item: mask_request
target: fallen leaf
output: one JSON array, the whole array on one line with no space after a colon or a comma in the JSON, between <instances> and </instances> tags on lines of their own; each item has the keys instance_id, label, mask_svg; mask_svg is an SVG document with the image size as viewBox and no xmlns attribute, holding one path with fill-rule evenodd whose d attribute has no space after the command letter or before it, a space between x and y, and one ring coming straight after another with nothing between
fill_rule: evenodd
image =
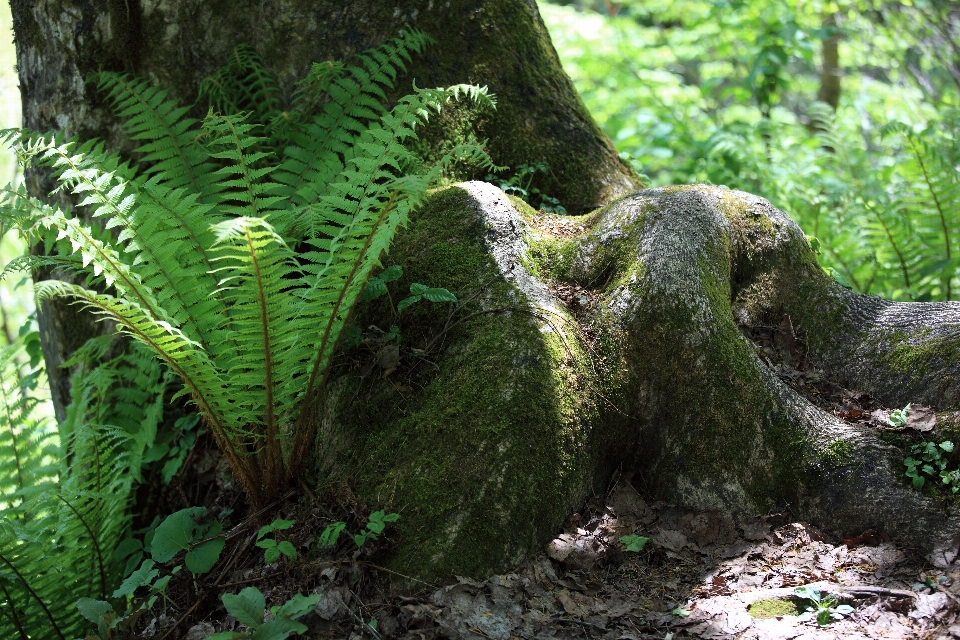
<instances>
[{"instance_id":1,"label":"fallen leaf","mask_svg":"<svg viewBox=\"0 0 960 640\"><path fill-rule=\"evenodd\" d=\"M936 423L936 416L932 408L922 405L913 405L913 403L907 411L907 421L904 428L913 429L920 432L925 432L932 431Z\"/></svg>"},{"instance_id":2,"label":"fallen leaf","mask_svg":"<svg viewBox=\"0 0 960 640\"><path fill-rule=\"evenodd\" d=\"M400 360L400 350L398 345L386 345L380 349L377 355L377 363L384 371L384 377L388 376L398 367Z\"/></svg>"}]
</instances>

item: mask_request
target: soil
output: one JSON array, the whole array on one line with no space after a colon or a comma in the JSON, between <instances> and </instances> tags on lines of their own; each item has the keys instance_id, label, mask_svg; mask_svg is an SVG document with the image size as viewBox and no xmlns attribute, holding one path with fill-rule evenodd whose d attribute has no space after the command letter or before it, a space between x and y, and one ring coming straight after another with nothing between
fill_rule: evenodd
<instances>
[{"instance_id":1,"label":"soil","mask_svg":"<svg viewBox=\"0 0 960 640\"><path fill-rule=\"evenodd\" d=\"M308 626L306 638L498 639L583 638L637 639L722 638L818 639L841 638L960 638L960 564L935 570L918 551L899 548L874 531L847 541L792 519L788 513L767 515L736 526L730 517L718 511L699 512L647 500L623 477L606 496L569 518L564 530L537 556L503 574L482 581L453 576L443 584L426 584L383 568L391 547L389 525L382 538L359 549L346 535L335 546L321 549L316 538L336 513L347 518L349 531L359 529L363 507L344 486L333 487L322 501L307 495L278 514L297 521L276 537L290 541L298 551L298 561L284 559L265 566L262 550L252 545L257 530L252 519L231 529L221 562L193 588L192 578L177 574L168 589L169 600L162 615L142 619L137 637L201 640L218 631L244 629L224 610L219 596L254 585L264 593L268 606L281 604L297 593L322 595L315 608L299 620ZM780 611L802 612L811 601L796 596L796 586L817 588L822 597L853 608L825 625ZM620 539L631 534L650 538L639 552L626 551Z\"/></svg>"}]
</instances>

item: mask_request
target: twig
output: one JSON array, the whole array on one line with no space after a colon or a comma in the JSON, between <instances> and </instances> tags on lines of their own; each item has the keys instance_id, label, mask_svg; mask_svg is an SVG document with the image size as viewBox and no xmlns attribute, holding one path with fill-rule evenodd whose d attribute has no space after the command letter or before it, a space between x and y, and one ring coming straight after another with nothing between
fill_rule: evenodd
<instances>
[{"instance_id":1,"label":"twig","mask_svg":"<svg viewBox=\"0 0 960 640\"><path fill-rule=\"evenodd\" d=\"M309 488L305 482L302 477L299 480L300 485L308 495L312 502L316 502L317 498L313 491Z\"/></svg>"},{"instance_id":2,"label":"twig","mask_svg":"<svg viewBox=\"0 0 960 640\"><path fill-rule=\"evenodd\" d=\"M440 588L440 585L427 582L399 572L388 569L370 562L357 560L327 560L307 563L304 563L300 566L326 566L350 564L360 564L416 582L435 589Z\"/></svg>"},{"instance_id":3,"label":"twig","mask_svg":"<svg viewBox=\"0 0 960 640\"><path fill-rule=\"evenodd\" d=\"M218 586L227 573L233 566L236 561L249 546L255 537L251 534L245 541L242 546L233 547L234 549L230 559L214 583L214 586Z\"/></svg>"},{"instance_id":4,"label":"twig","mask_svg":"<svg viewBox=\"0 0 960 640\"><path fill-rule=\"evenodd\" d=\"M596 629L605 632L610 630L606 628L592 623L569 618L551 618L551 622L561 622L575 624Z\"/></svg>"},{"instance_id":5,"label":"twig","mask_svg":"<svg viewBox=\"0 0 960 640\"><path fill-rule=\"evenodd\" d=\"M199 605L203 600L206 593L205 591L197 600L177 621L174 625L170 627L164 635L160 637L160 640L164 640L179 627L179 626Z\"/></svg>"},{"instance_id":6,"label":"twig","mask_svg":"<svg viewBox=\"0 0 960 640\"><path fill-rule=\"evenodd\" d=\"M342 597L338 593L336 596L340 603L351 615L358 623L359 625L369 633L377 640L383 640L379 633L369 624L367 623L350 608L343 601ZM350 592L357 601L360 606L363 606L359 598L351 590Z\"/></svg>"},{"instance_id":7,"label":"twig","mask_svg":"<svg viewBox=\"0 0 960 640\"><path fill-rule=\"evenodd\" d=\"M885 596L901 598L905 597L916 598L917 594L911 591L872 586L843 586L828 582L816 582L804 586L830 593L835 593L840 596L866 597L875 596ZM776 588L743 593L739 593L740 600L747 604L754 602L761 599L791 597L796 595L795 590L791 588Z\"/></svg>"}]
</instances>

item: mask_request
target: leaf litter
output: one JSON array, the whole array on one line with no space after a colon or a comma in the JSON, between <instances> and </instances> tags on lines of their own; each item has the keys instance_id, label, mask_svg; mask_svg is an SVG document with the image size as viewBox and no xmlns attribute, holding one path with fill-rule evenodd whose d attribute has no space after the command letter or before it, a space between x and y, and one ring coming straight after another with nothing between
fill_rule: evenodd
<instances>
[{"instance_id":1,"label":"leaf litter","mask_svg":"<svg viewBox=\"0 0 960 640\"><path fill-rule=\"evenodd\" d=\"M357 549L344 542L334 549L316 549L316 534L331 516L330 508L311 500L287 506L288 516L298 522L287 532L302 560L264 565L262 554L234 551L239 559L220 587L200 590L208 596L172 637L204 638L214 632L241 628L223 608L219 596L253 584L264 592L268 605L281 604L296 593L322 595L313 610L299 620L308 626L307 638L434 640L459 638L496 640L561 638L648 639L712 638L810 640L842 638L960 638L960 563L936 570L919 552L894 546L882 533L870 532L846 538L794 520L787 512L737 522L718 510L699 511L644 499L624 477L609 492L566 520L562 531L537 555L505 573L480 580L454 576L443 584L426 584L383 569L390 552L389 528L377 545ZM794 590L803 585L854 610L824 627L795 615L769 615L762 612L804 609ZM153 621L140 637L162 638L180 610L186 610L196 599L196 591L176 588L163 620ZM343 486L337 504L356 511L356 523L364 519L364 506ZM619 539L633 534L651 538L641 552L627 552Z\"/></svg>"}]
</instances>

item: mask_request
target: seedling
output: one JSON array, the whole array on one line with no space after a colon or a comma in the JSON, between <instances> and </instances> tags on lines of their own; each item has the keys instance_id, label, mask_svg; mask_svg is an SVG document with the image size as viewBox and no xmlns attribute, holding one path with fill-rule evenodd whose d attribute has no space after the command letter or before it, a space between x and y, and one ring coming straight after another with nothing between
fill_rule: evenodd
<instances>
[{"instance_id":1,"label":"seedling","mask_svg":"<svg viewBox=\"0 0 960 640\"><path fill-rule=\"evenodd\" d=\"M624 544L626 551L636 552L640 552L651 539L648 537L641 536L634 534L620 537L620 542Z\"/></svg>"},{"instance_id":2,"label":"seedling","mask_svg":"<svg viewBox=\"0 0 960 640\"><path fill-rule=\"evenodd\" d=\"M821 626L825 626L832 620L838 620L854 611L853 607L846 605L836 605L837 599L833 596L822 596L818 589L802 586L795 588L794 592L797 597L806 601L800 603L807 608L797 619L801 621L814 620Z\"/></svg>"},{"instance_id":3,"label":"seedling","mask_svg":"<svg viewBox=\"0 0 960 640\"><path fill-rule=\"evenodd\" d=\"M293 546L289 541L278 541L274 538L264 538L268 534L280 530L285 530L290 528L294 524L295 520L289 520L277 519L270 524L263 527L258 531L256 546L265 549L264 558L266 564L271 564L279 559L280 553L292 560L296 560L297 556L297 552Z\"/></svg>"},{"instance_id":4,"label":"seedling","mask_svg":"<svg viewBox=\"0 0 960 640\"><path fill-rule=\"evenodd\" d=\"M948 460L943 456L943 452L952 452L954 448L952 441L944 441L937 445L931 442L923 442L913 445L911 449L912 455L904 460L906 468L905 475L911 479L914 486L920 488L925 485L927 477L940 479L942 484L950 487L953 494L960 492L960 469L947 470Z\"/></svg>"},{"instance_id":5,"label":"seedling","mask_svg":"<svg viewBox=\"0 0 960 640\"><path fill-rule=\"evenodd\" d=\"M247 639L266 640L282 640L291 634L302 634L309 628L296 620L310 611L322 597L319 593L308 596L297 594L281 606L271 607L272 620L265 622L265 597L256 587L247 587L238 594L223 594L222 600L227 612L239 622L250 628L247 632L229 631L213 634L206 640L243 640Z\"/></svg>"},{"instance_id":6,"label":"seedling","mask_svg":"<svg viewBox=\"0 0 960 640\"><path fill-rule=\"evenodd\" d=\"M911 405L912 404L908 404L902 409L893 410L888 418L888 422L891 426L899 428L906 425L908 417L907 413Z\"/></svg>"},{"instance_id":7,"label":"seedling","mask_svg":"<svg viewBox=\"0 0 960 640\"><path fill-rule=\"evenodd\" d=\"M371 514L364 530L354 536L354 540L358 548L363 546L368 539L374 540L378 539L379 534L383 532L387 523L396 521L400 518L399 514L393 513L387 514L382 510ZM327 526L321 535L319 539L321 546L331 546L335 545L340 535L346 528L346 523L342 522L334 522Z\"/></svg>"}]
</instances>

